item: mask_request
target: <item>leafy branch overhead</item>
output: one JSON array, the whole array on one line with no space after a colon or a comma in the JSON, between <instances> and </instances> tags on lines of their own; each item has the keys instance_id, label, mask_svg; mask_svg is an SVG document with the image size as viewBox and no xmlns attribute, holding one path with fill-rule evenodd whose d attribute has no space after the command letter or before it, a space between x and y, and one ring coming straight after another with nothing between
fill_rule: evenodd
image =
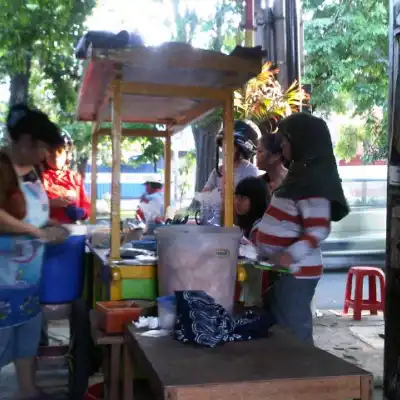
<instances>
[{"instance_id":1,"label":"leafy branch overhead","mask_svg":"<svg viewBox=\"0 0 400 400\"><path fill-rule=\"evenodd\" d=\"M87 0L83 1L67 0L56 2L49 0L34 0L16 1L0 0L0 30L2 34L0 38L0 73L3 79L7 77L11 79L11 102L27 101L29 93L29 80L33 63L51 82L56 104L65 112L71 112L71 108L74 106L76 85L78 76L78 65L74 57L74 47L78 38L82 35L85 21L96 4L96 0Z\"/></svg>"},{"instance_id":2,"label":"leafy branch overhead","mask_svg":"<svg viewBox=\"0 0 400 400\"><path fill-rule=\"evenodd\" d=\"M372 0L335 1L315 0L303 0L303 8L305 12L306 20L304 24L306 79L313 87L312 98L313 108L319 113L326 114L351 112L355 115L364 119L366 140L364 148L364 158L368 160L385 157L387 153L387 121L388 65L388 2ZM381 110L379 118L372 116L377 109Z\"/></svg>"},{"instance_id":3,"label":"leafy branch overhead","mask_svg":"<svg viewBox=\"0 0 400 400\"><path fill-rule=\"evenodd\" d=\"M263 65L262 71L258 76L252 79L242 88L234 92L234 104L235 118L240 119L248 119L259 124L271 120L278 120L299 110L302 104L308 103L309 95L295 82L284 92L277 79L279 71L270 61Z\"/></svg>"}]
</instances>

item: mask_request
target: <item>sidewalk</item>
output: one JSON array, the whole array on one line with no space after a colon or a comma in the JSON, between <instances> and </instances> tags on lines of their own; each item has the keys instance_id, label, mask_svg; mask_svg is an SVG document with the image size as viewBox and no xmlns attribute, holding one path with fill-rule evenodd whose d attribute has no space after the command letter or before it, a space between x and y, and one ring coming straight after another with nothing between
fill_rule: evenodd
<instances>
[{"instance_id":1,"label":"sidewalk","mask_svg":"<svg viewBox=\"0 0 400 400\"><path fill-rule=\"evenodd\" d=\"M375 390L373 400L382 400L383 396L382 388L383 374L383 353L384 341L379 335L384 333L384 326L383 315L373 316L364 315L361 321L353 321L351 316L341 317L339 312L328 310L324 310L321 317L314 319L314 329L315 345L333 354L359 366L373 373ZM54 399L66 400L67 371L54 366L38 373L38 383L48 392L58 396ZM13 366L9 366L1 371L0 382L0 400L12 400L16 386ZM68 323L63 321L57 321L49 327L51 337L58 341L67 342L69 337L68 328Z\"/></svg>"},{"instance_id":2,"label":"sidewalk","mask_svg":"<svg viewBox=\"0 0 400 400\"><path fill-rule=\"evenodd\" d=\"M352 315L346 316L341 316L341 312L330 310L324 310L321 317L317 317L314 321L314 331L315 345L331 353L372 373L374 377L374 395L373 400L383 400L383 367L384 339L380 335L384 335L384 324L383 313L377 316L363 315L362 321L353 321Z\"/></svg>"}]
</instances>

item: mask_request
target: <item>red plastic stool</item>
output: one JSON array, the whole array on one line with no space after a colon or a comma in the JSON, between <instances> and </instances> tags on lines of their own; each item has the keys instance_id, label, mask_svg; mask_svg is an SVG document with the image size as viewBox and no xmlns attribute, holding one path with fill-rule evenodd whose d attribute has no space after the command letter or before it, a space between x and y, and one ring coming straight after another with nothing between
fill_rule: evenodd
<instances>
[{"instance_id":1,"label":"red plastic stool","mask_svg":"<svg viewBox=\"0 0 400 400\"><path fill-rule=\"evenodd\" d=\"M84 396L83 400L99 400L103 398L104 396L104 384L102 383L97 383L99 384L95 384L89 387L85 395Z\"/></svg>"},{"instance_id":2,"label":"red plastic stool","mask_svg":"<svg viewBox=\"0 0 400 400\"><path fill-rule=\"evenodd\" d=\"M377 315L377 311L384 311L385 305L385 276L381 269L374 267L361 266L350 268L347 277L343 314L347 314L349 309L352 308L354 312L353 320L361 320L361 312L364 310L369 310L371 315ZM369 299L363 299L363 283L364 277L368 277L369 295ZM381 295L381 301L377 301L377 290L376 285L378 279L380 283ZM354 300L352 297L353 275L355 278L355 291Z\"/></svg>"}]
</instances>

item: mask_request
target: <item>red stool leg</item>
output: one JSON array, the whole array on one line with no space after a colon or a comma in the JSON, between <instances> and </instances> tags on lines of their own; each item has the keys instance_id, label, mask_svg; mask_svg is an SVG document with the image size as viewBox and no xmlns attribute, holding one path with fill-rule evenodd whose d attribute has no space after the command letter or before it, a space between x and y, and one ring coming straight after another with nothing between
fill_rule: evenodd
<instances>
[{"instance_id":1,"label":"red stool leg","mask_svg":"<svg viewBox=\"0 0 400 400\"><path fill-rule=\"evenodd\" d=\"M348 301L352 300L351 299L352 290L353 274L351 270L350 270L347 275L347 279L345 291L345 297L343 310L343 314L348 314L349 308Z\"/></svg>"},{"instance_id":2,"label":"red stool leg","mask_svg":"<svg viewBox=\"0 0 400 400\"><path fill-rule=\"evenodd\" d=\"M361 320L361 316L363 297L363 279L364 277L362 273L357 273L356 276L355 296L354 299L354 308L353 306L354 314L353 319L358 321Z\"/></svg>"},{"instance_id":3,"label":"red stool leg","mask_svg":"<svg viewBox=\"0 0 400 400\"><path fill-rule=\"evenodd\" d=\"M377 303L377 289L376 291L377 280L375 275L370 275L369 277L368 275L369 295L369 302L367 302L371 305L376 305ZM377 315L377 311L375 308L371 308L370 313L372 315Z\"/></svg>"}]
</instances>

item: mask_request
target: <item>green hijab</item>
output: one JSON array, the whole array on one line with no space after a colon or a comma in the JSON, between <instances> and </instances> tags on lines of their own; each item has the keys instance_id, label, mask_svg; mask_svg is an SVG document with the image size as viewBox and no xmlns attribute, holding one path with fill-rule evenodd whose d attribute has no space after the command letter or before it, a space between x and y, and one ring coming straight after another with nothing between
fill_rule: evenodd
<instances>
[{"instance_id":1,"label":"green hijab","mask_svg":"<svg viewBox=\"0 0 400 400\"><path fill-rule=\"evenodd\" d=\"M331 221L340 221L350 212L346 201L338 172L330 134L327 124L321 119L306 113L296 113L282 120L279 125L279 132L291 143L291 162L286 178L273 194L277 197L288 198L294 200L299 200L306 197L322 197L328 199L331 203Z\"/></svg>"}]
</instances>

